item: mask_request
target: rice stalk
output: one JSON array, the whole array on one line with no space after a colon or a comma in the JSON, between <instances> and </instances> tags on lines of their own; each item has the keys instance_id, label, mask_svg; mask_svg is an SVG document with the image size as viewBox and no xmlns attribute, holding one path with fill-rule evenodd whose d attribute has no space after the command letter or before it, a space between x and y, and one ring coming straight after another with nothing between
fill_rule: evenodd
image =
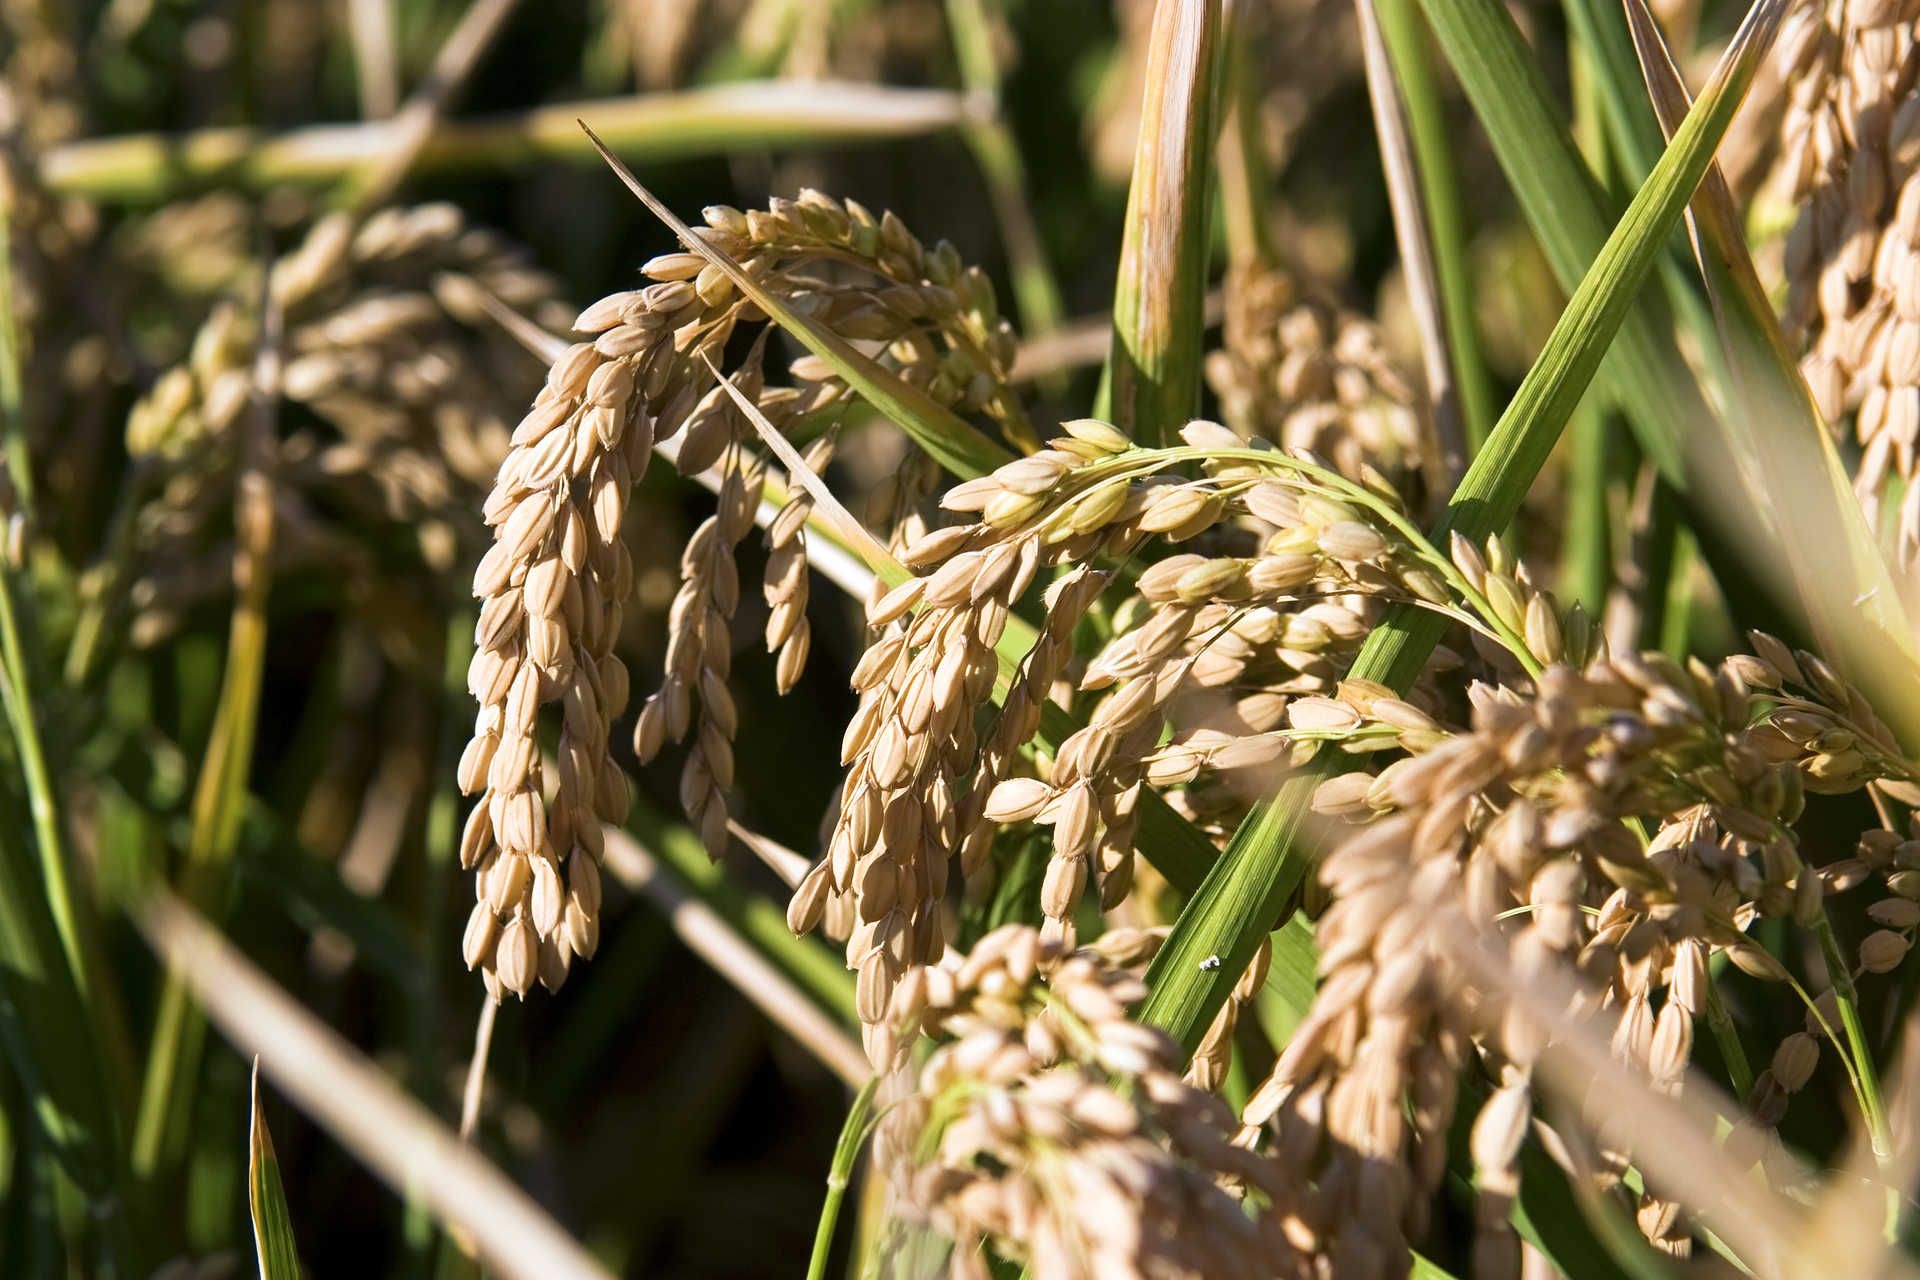
<instances>
[{"instance_id":1,"label":"rice stalk","mask_svg":"<svg viewBox=\"0 0 1920 1280\"><path fill-rule=\"evenodd\" d=\"M1456 389L1469 458L1484 443L1498 414L1473 309L1467 232L1453 144L1447 135L1445 105L1434 79L1430 36L1410 0L1381 0L1374 9L1401 98L1405 101L1409 138L1420 178L1420 193L1433 252L1437 295L1442 305L1447 347L1453 366L1450 384Z\"/></svg>"},{"instance_id":2,"label":"rice stalk","mask_svg":"<svg viewBox=\"0 0 1920 1280\"><path fill-rule=\"evenodd\" d=\"M806 1280L825 1280L834 1235L841 1206L861 1149L878 1120L871 1114L875 1093L882 1079L879 1075L870 1075L855 1094L836 1144L827 1176L827 1191L820 1214Z\"/></svg>"},{"instance_id":3,"label":"rice stalk","mask_svg":"<svg viewBox=\"0 0 1920 1280\"><path fill-rule=\"evenodd\" d=\"M1461 392L1454 375L1461 357L1452 350L1449 305L1442 294L1437 245L1429 214L1428 180L1414 149L1412 115L1396 77L1377 6L1372 0L1356 0L1370 100L1409 301L1419 336L1428 402L1440 456L1436 488L1452 488L1466 467L1470 452Z\"/></svg>"},{"instance_id":4,"label":"rice stalk","mask_svg":"<svg viewBox=\"0 0 1920 1280\"><path fill-rule=\"evenodd\" d=\"M1160 442L1195 412L1200 385L1200 320L1206 275L1220 16L1217 0L1157 0L1148 38L1143 102L1114 301L1114 339L1094 415L1111 418L1129 436L1150 444Z\"/></svg>"},{"instance_id":5,"label":"rice stalk","mask_svg":"<svg viewBox=\"0 0 1920 1280\"><path fill-rule=\"evenodd\" d=\"M237 552L232 565L235 599L213 725L196 781L191 810L191 827L180 883L189 901L217 911L226 885L226 870L238 836L257 727L267 628L266 612L275 529L272 491L273 441L284 355L280 348L282 315L273 295L272 270L263 274L260 342L248 380L246 407L240 414L241 470L236 480L235 509ZM142 1178L152 1178L182 1158L204 1040L204 1022L183 983L170 976L161 993L131 1143L132 1168Z\"/></svg>"}]
</instances>

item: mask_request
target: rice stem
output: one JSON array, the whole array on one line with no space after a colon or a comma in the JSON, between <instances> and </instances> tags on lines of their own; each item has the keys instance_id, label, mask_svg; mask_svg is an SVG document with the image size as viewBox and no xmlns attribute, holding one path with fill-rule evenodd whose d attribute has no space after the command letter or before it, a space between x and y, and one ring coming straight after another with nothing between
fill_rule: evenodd
<instances>
[{"instance_id":1,"label":"rice stem","mask_svg":"<svg viewBox=\"0 0 1920 1280\"><path fill-rule=\"evenodd\" d=\"M870 1116L873 1098L881 1078L877 1074L866 1082L854 1096L838 1139L826 1181L827 1191L816 1229L806 1280L825 1280L832 1242L844 1196L851 1182L852 1171L859 1152L872 1128L874 1118Z\"/></svg>"},{"instance_id":2,"label":"rice stem","mask_svg":"<svg viewBox=\"0 0 1920 1280\"><path fill-rule=\"evenodd\" d=\"M1878 1074L1871 1047L1861 1019L1858 993L1852 971L1840 949L1823 902L1811 925L1819 941L1846 1038L1846 1052L1853 1062L1865 1120L1876 1159L1883 1164L1891 1157L1892 1147Z\"/></svg>"}]
</instances>

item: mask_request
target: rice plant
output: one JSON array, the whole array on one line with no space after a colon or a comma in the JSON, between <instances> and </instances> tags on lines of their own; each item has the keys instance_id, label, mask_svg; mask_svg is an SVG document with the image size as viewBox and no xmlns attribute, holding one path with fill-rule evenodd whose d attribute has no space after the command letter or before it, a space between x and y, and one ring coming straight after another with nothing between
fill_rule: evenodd
<instances>
[{"instance_id":1,"label":"rice plant","mask_svg":"<svg viewBox=\"0 0 1920 1280\"><path fill-rule=\"evenodd\" d=\"M1433 1277L1898 1276L1914 1271L1920 899L1920 231L1920 8L1879 0L1510 5L1482 0L609 0L540 9L503 0L245 0L217 8L56 0L0 6L0 801L0 1274L28 1276L318 1276Z\"/></svg>"}]
</instances>

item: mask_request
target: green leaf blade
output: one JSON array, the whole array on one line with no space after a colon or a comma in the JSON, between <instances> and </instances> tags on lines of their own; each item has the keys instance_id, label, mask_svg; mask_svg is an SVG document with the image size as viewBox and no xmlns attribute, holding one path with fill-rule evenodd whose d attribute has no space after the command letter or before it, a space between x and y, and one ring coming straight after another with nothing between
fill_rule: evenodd
<instances>
[{"instance_id":1,"label":"green leaf blade","mask_svg":"<svg viewBox=\"0 0 1920 1280\"><path fill-rule=\"evenodd\" d=\"M253 1064L248 1172L248 1195L260 1280L299 1280L302 1274L283 1182L262 1106L257 1056Z\"/></svg>"},{"instance_id":2,"label":"green leaf blade","mask_svg":"<svg viewBox=\"0 0 1920 1280\"><path fill-rule=\"evenodd\" d=\"M1096 405L1096 416L1110 417L1121 430L1142 443L1157 444L1194 414L1200 391L1204 296L1209 246L1209 210L1220 17L1217 0L1164 0L1155 6L1148 47L1144 99L1114 301L1113 343L1103 387L1110 393L1110 414Z\"/></svg>"}]
</instances>

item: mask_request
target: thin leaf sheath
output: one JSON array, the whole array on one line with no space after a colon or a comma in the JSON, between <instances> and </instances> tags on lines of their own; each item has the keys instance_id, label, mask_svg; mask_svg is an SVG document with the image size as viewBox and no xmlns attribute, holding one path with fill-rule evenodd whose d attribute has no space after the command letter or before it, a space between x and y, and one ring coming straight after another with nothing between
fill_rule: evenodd
<instances>
[{"instance_id":1,"label":"thin leaf sheath","mask_svg":"<svg viewBox=\"0 0 1920 1280\"><path fill-rule=\"evenodd\" d=\"M1113 417L1122 430L1146 443L1157 443L1192 414L1198 398L1208 229L1215 63L1219 16L1215 0L1162 0L1155 9L1146 74L1146 89L1114 306L1114 335L1109 367Z\"/></svg>"}]
</instances>

